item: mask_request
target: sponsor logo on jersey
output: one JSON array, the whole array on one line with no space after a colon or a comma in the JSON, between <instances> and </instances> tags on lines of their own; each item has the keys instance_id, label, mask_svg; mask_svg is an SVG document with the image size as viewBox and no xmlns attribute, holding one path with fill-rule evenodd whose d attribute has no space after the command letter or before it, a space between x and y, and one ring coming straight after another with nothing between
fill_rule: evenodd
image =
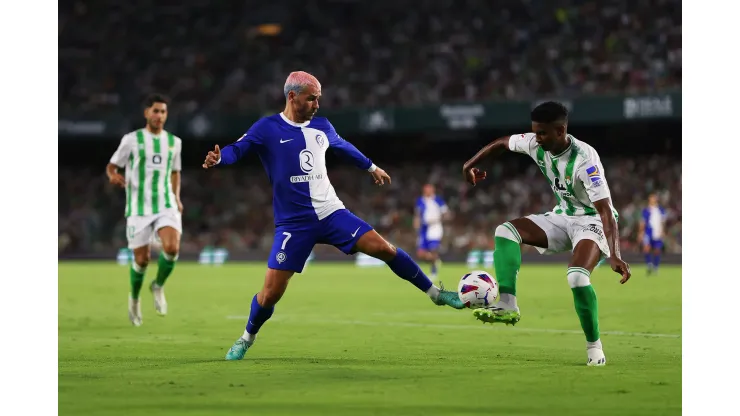
<instances>
[{"instance_id":1,"label":"sponsor logo on jersey","mask_svg":"<svg viewBox=\"0 0 740 416\"><path fill-rule=\"evenodd\" d=\"M324 175L322 174L312 174L310 175L305 175L291 176L290 179L291 183L300 183L304 182L315 181L324 179Z\"/></svg>"},{"instance_id":2,"label":"sponsor logo on jersey","mask_svg":"<svg viewBox=\"0 0 740 416\"><path fill-rule=\"evenodd\" d=\"M307 149L303 149L299 154L299 162L301 170L307 174L312 172L315 166L315 162L313 153Z\"/></svg>"},{"instance_id":3,"label":"sponsor logo on jersey","mask_svg":"<svg viewBox=\"0 0 740 416\"><path fill-rule=\"evenodd\" d=\"M594 183L594 184L601 179L601 174L597 166L595 165L586 169L586 172L592 183Z\"/></svg>"}]
</instances>

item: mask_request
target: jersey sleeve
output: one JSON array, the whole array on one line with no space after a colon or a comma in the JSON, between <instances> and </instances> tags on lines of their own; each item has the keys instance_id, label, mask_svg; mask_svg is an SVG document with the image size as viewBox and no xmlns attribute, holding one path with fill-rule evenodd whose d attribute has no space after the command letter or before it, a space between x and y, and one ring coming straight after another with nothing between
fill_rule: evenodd
<instances>
[{"instance_id":1,"label":"jersey sleeve","mask_svg":"<svg viewBox=\"0 0 740 416\"><path fill-rule=\"evenodd\" d=\"M643 208L642 213L642 219L644 222L648 222L650 214L648 209L647 208Z\"/></svg>"},{"instance_id":2,"label":"jersey sleeve","mask_svg":"<svg viewBox=\"0 0 740 416\"><path fill-rule=\"evenodd\" d=\"M603 174L603 168L598 159L590 158L580 165L577 172L578 179L582 182L590 200L593 202L610 197L610 192Z\"/></svg>"},{"instance_id":3,"label":"jersey sleeve","mask_svg":"<svg viewBox=\"0 0 740 416\"><path fill-rule=\"evenodd\" d=\"M110 159L110 163L122 168L124 167L131 154L133 150L132 144L133 144L131 136L127 134L123 136L119 145L117 149Z\"/></svg>"},{"instance_id":4,"label":"jersey sleeve","mask_svg":"<svg viewBox=\"0 0 740 416\"><path fill-rule=\"evenodd\" d=\"M233 143L221 149L221 158L218 163L218 165L229 165L234 163L246 155L251 148L262 143L261 125L260 120L256 123L243 135Z\"/></svg>"},{"instance_id":5,"label":"jersey sleeve","mask_svg":"<svg viewBox=\"0 0 740 416\"><path fill-rule=\"evenodd\" d=\"M449 211L448 207L445 202L440 196L436 196L436 201L440 208L440 212L443 214L447 213Z\"/></svg>"},{"instance_id":6,"label":"jersey sleeve","mask_svg":"<svg viewBox=\"0 0 740 416\"><path fill-rule=\"evenodd\" d=\"M422 198L420 197L418 198L417 198L415 203L414 210L415 214L420 215L423 209L423 205Z\"/></svg>"},{"instance_id":7,"label":"jersey sleeve","mask_svg":"<svg viewBox=\"0 0 740 416\"><path fill-rule=\"evenodd\" d=\"M530 156L534 154L536 147L536 135L533 133L526 133L520 134L512 135L509 140L509 149L513 152L525 154L530 155Z\"/></svg>"},{"instance_id":8,"label":"jersey sleeve","mask_svg":"<svg viewBox=\"0 0 740 416\"><path fill-rule=\"evenodd\" d=\"M172 168L173 173L174 172L180 172L182 169L181 153L182 151L182 140L179 140L178 146L176 147L176 151L174 157Z\"/></svg>"},{"instance_id":9,"label":"jersey sleeve","mask_svg":"<svg viewBox=\"0 0 740 416\"><path fill-rule=\"evenodd\" d=\"M325 132L329 141L329 145L338 156L344 160L363 170L369 169L372 165L372 161L367 157L352 144L341 137L338 134L331 123L327 121L327 127Z\"/></svg>"}]
</instances>

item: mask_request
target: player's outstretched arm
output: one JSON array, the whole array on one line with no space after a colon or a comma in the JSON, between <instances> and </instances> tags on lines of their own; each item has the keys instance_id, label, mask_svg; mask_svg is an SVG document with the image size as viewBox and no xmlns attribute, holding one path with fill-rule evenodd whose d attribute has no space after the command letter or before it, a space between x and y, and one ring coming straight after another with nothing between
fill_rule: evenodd
<instances>
[{"instance_id":1,"label":"player's outstretched arm","mask_svg":"<svg viewBox=\"0 0 740 416\"><path fill-rule=\"evenodd\" d=\"M486 172L474 167L488 156L492 156L497 157L509 149L510 136L504 136L494 140L480 150L470 159L463 165L463 174L466 181L475 186L477 181L482 180L486 178Z\"/></svg>"},{"instance_id":2,"label":"player's outstretched arm","mask_svg":"<svg viewBox=\"0 0 740 416\"><path fill-rule=\"evenodd\" d=\"M619 283L623 284L628 281L631 276L631 272L628 264L621 259L621 254L619 242L619 232L615 218L611 208L611 199L608 197L593 202L595 207L601 218L608 245L611 253L610 262L613 271L623 276Z\"/></svg>"},{"instance_id":3,"label":"player's outstretched arm","mask_svg":"<svg viewBox=\"0 0 740 416\"><path fill-rule=\"evenodd\" d=\"M215 145L214 150L209 151L202 166L205 169L213 167L217 165L229 165L235 163L247 154L251 146L257 142L257 137L251 133L251 128L249 132L245 134L235 142L221 149L218 145Z\"/></svg>"},{"instance_id":4,"label":"player's outstretched arm","mask_svg":"<svg viewBox=\"0 0 740 416\"><path fill-rule=\"evenodd\" d=\"M344 160L359 168L370 172L375 184L382 186L387 181L390 185L391 181L390 176L382 169L373 164L372 161L351 143L345 140L337 134L333 127L330 123L327 135L329 145L338 156Z\"/></svg>"}]
</instances>

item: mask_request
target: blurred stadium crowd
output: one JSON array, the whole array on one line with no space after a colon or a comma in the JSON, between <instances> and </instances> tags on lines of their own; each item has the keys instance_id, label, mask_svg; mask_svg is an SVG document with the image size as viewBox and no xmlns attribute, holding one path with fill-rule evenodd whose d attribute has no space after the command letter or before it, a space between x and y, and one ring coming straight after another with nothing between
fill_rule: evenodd
<instances>
[{"instance_id":1,"label":"blurred stadium crowd","mask_svg":"<svg viewBox=\"0 0 740 416\"><path fill-rule=\"evenodd\" d=\"M296 69L307 69L327 84L321 104L333 108L348 106L413 105L461 100L526 99L547 96L567 97L580 94L643 93L681 87L681 4L679 0L498 0L492 8L490 0L427 0L380 2L353 0L275 0L255 6L253 2L191 0L184 3L165 3L150 1L76 0L59 4L59 111L98 111L136 107L145 93L159 90L174 99L170 112L182 115L205 110L222 111L275 110L283 106L282 88L286 73Z\"/></svg>"},{"instance_id":2,"label":"blurred stadium crowd","mask_svg":"<svg viewBox=\"0 0 740 416\"><path fill-rule=\"evenodd\" d=\"M170 114L185 116L203 111L235 112L278 111L285 105L282 89L286 74L295 69L308 70L324 82L323 108L401 106L477 100L533 100L545 97L571 98L582 94L642 94L681 88L681 3L677 0L430 0L379 2L355 0L273 0L266 3L194 0L183 3L164 3L151 1L75 0L59 4L59 112L98 114L138 110L142 96L154 90L171 96ZM462 182L460 160L424 165L414 162L382 166L394 177L392 186L376 189L366 174L344 165L329 165L330 178L344 204L402 248L414 250L416 234L411 226L413 203L425 181L435 183L455 216L447 226L442 251L452 253L492 246L492 231L498 223L524 214L550 211L556 200L534 164L522 165L505 158L482 185L472 188ZM261 167L251 164L205 173L193 166L183 171L184 232L181 251L194 254L207 245L219 245L234 251L269 251L273 230L270 185ZM107 253L125 246L123 191L108 185L101 168L108 160L100 160L91 168L59 168L59 252ZM615 205L619 211L623 250L635 250L637 225L648 192L658 190L669 213L667 252L681 252L681 159L667 156L617 157L601 154Z\"/></svg>"},{"instance_id":3,"label":"blurred stadium crowd","mask_svg":"<svg viewBox=\"0 0 740 416\"><path fill-rule=\"evenodd\" d=\"M392 185L377 188L366 173L345 165L329 166L329 176L345 206L366 220L393 243L409 250L414 250L416 235L412 227L413 206L423 184L428 181L437 185L438 192L447 202L454 216L446 227L442 251L446 253L466 253L469 249L493 247L493 229L505 220L528 214L550 211L555 205L554 196L536 165L530 163L522 170L512 158L504 158L489 171L489 178L474 188L463 182L461 172L462 160L432 166L409 163L402 166L383 166L393 178ZM271 187L261 167L250 164L246 167L218 169L206 172L196 168L183 170L182 197L184 206L182 252L197 253L205 246L214 245L238 252L268 252L273 240L272 203ZM125 247L124 191L109 185L101 168L92 170L62 169L59 173L59 252L104 253ZM679 158L658 156L609 158L602 156L614 203L620 213L619 225L624 252L637 250L636 237L638 222L649 192L658 191L669 216L666 243L666 252L681 253L681 162ZM319 246L317 252L336 249L326 246Z\"/></svg>"}]
</instances>

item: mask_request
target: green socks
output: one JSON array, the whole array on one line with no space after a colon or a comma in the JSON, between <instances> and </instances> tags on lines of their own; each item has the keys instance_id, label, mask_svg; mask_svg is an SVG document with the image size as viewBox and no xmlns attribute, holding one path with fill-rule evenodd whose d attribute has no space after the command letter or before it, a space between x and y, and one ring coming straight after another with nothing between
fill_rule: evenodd
<instances>
[{"instance_id":1,"label":"green socks","mask_svg":"<svg viewBox=\"0 0 740 416\"><path fill-rule=\"evenodd\" d=\"M162 252L159 257L158 262L158 270L156 280L156 284L161 287L163 286L165 282L172 272L175 266L176 258L168 255Z\"/></svg>"},{"instance_id":2,"label":"green socks","mask_svg":"<svg viewBox=\"0 0 740 416\"><path fill-rule=\"evenodd\" d=\"M600 336L598 318L598 304L595 291L589 280L590 273L585 269L577 267L570 267L568 270L568 280L573 293L575 308L585 335L588 342L595 342L599 340Z\"/></svg>"},{"instance_id":3,"label":"green socks","mask_svg":"<svg viewBox=\"0 0 740 416\"><path fill-rule=\"evenodd\" d=\"M164 253L161 253L158 261L158 269L156 279L156 284L161 287L163 285L174 269L177 256L170 256ZM130 269L131 299L138 299L143 283L146 267L142 267L134 261L131 265Z\"/></svg>"},{"instance_id":4,"label":"green socks","mask_svg":"<svg viewBox=\"0 0 740 416\"><path fill-rule=\"evenodd\" d=\"M516 283L517 277L521 264L521 251L520 246L521 240L518 233L511 224L507 222L500 226L496 229L494 259L494 266L497 280L499 284L500 293L509 294L516 297ZM512 238L519 240L515 242Z\"/></svg>"},{"instance_id":5,"label":"green socks","mask_svg":"<svg viewBox=\"0 0 740 416\"><path fill-rule=\"evenodd\" d=\"M140 293L144 278L146 268L142 268L133 261L130 270L131 299L138 299Z\"/></svg>"}]
</instances>

